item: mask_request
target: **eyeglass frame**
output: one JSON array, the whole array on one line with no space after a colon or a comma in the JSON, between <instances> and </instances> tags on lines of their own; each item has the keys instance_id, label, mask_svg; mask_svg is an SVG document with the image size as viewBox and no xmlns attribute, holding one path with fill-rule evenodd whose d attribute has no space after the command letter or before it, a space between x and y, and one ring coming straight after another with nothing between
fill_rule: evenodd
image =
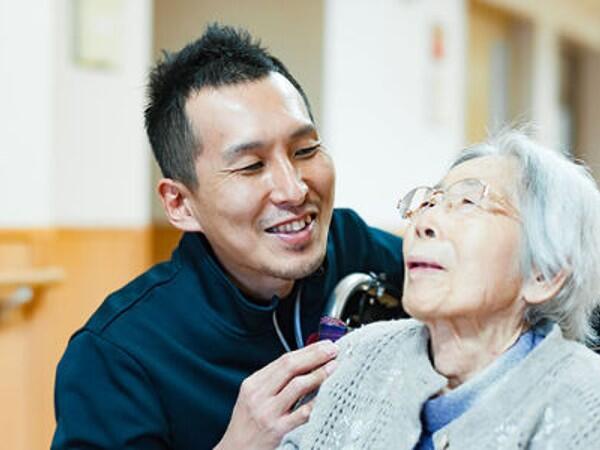
<instances>
[{"instance_id":1,"label":"eyeglass frame","mask_svg":"<svg viewBox=\"0 0 600 450\"><path fill-rule=\"evenodd\" d=\"M426 209L421 206L425 203L433 202L432 207L440 202L446 202L446 193L455 185L471 181L475 181L484 188L479 199L475 202L473 202L474 206L486 211L492 212L494 209L486 208L480 202L487 198L498 204L501 208L506 216L513 218L520 221L520 214L516 207L511 204L501 195L493 191L489 184L477 178L466 178L455 182L445 189L427 186L417 186L409 191L397 202L396 209L398 209L403 220L410 220L414 217L420 215ZM423 203L416 208L412 210L405 208L405 213L401 212L402 204L411 193L415 193L419 189L427 189L430 191L429 195L425 198ZM441 195L441 201L439 198Z\"/></svg>"}]
</instances>

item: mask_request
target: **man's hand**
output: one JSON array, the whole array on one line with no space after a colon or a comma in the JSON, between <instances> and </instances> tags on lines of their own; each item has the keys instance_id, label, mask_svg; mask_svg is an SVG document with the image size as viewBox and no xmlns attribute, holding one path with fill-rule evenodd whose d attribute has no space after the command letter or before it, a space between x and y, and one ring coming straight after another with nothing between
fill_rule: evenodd
<instances>
[{"instance_id":1,"label":"man's hand","mask_svg":"<svg viewBox=\"0 0 600 450\"><path fill-rule=\"evenodd\" d=\"M307 403L292 411L292 408L301 397L317 389L335 368L338 349L336 345L329 341L322 341L298 350L287 353L244 380L241 387L227 430L215 450L262 450L276 448L285 434L308 420L312 407L312 401Z\"/></svg>"}]
</instances>

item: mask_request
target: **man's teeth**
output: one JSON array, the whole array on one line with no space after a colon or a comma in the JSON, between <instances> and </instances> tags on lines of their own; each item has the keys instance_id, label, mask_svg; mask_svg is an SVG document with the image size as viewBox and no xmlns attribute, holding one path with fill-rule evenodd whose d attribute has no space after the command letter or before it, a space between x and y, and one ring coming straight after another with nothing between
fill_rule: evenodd
<instances>
[{"instance_id":1,"label":"man's teeth","mask_svg":"<svg viewBox=\"0 0 600 450\"><path fill-rule=\"evenodd\" d=\"M271 231L275 233L290 233L297 232L303 229L312 222L312 217L309 215L304 218L305 219L298 220L291 222L278 226L271 228L270 232Z\"/></svg>"}]
</instances>

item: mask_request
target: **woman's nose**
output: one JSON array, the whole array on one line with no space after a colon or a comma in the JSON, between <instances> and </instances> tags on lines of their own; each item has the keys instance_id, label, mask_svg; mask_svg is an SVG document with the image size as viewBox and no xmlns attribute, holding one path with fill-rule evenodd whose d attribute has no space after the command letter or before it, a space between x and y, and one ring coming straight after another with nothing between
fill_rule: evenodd
<instances>
[{"instance_id":1,"label":"woman's nose","mask_svg":"<svg viewBox=\"0 0 600 450\"><path fill-rule=\"evenodd\" d=\"M438 218L441 208L433 207L422 212L413 219L415 233L419 239L434 239L439 237L439 229Z\"/></svg>"},{"instance_id":2,"label":"woman's nose","mask_svg":"<svg viewBox=\"0 0 600 450\"><path fill-rule=\"evenodd\" d=\"M433 227L417 227L417 231L416 229L417 235L421 238L435 238L437 235Z\"/></svg>"}]
</instances>

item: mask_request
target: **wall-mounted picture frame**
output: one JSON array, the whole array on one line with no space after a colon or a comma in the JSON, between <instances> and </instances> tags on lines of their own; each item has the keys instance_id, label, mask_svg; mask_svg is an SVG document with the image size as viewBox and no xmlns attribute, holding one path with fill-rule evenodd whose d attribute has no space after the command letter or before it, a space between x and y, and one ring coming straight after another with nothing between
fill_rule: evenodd
<instances>
[{"instance_id":1,"label":"wall-mounted picture frame","mask_svg":"<svg viewBox=\"0 0 600 450\"><path fill-rule=\"evenodd\" d=\"M124 14L125 0L71 0L72 4L73 46L73 57L75 64L85 67L100 69L116 69L120 66L122 53L125 24L124 23Z\"/></svg>"}]
</instances>

